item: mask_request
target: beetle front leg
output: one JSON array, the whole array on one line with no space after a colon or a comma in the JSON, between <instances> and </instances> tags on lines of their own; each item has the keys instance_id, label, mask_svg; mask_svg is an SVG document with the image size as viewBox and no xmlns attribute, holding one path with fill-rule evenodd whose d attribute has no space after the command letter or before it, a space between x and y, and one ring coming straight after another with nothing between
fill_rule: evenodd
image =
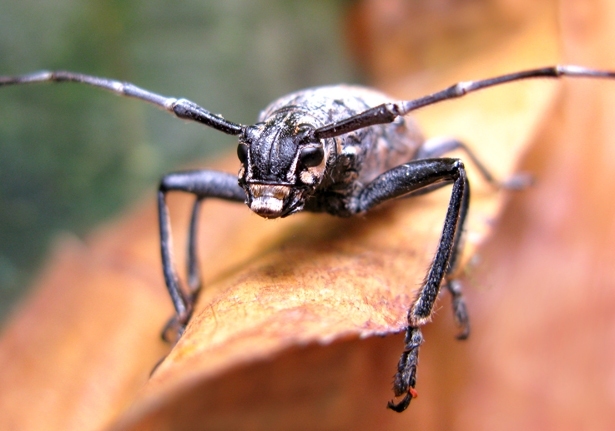
<instances>
[{"instance_id":1,"label":"beetle front leg","mask_svg":"<svg viewBox=\"0 0 615 431\"><path fill-rule=\"evenodd\" d=\"M363 189L359 196L359 210L364 211L384 201L426 188L430 188L439 183L453 183L451 196L439 245L422 288L408 312L408 326L406 330L405 347L399 361L393 389L396 397L405 397L399 403L389 402L387 407L398 412L404 411L408 406L412 398L416 396L415 388L419 349L423 339L420 327L429 321L442 283L455 265L460 250L461 236L469 204L469 187L464 166L460 160L448 158L418 160L402 165L384 173Z\"/></svg>"},{"instance_id":2,"label":"beetle front leg","mask_svg":"<svg viewBox=\"0 0 615 431\"><path fill-rule=\"evenodd\" d=\"M206 198L212 197L241 202L245 201L245 192L238 184L236 175L215 171L199 170L174 173L167 175L162 179L158 193L159 224L160 230L162 266L166 285L177 314L164 328L162 334L163 339L169 339L168 334L173 329L180 337L191 316L198 291L201 285L196 249L196 240L199 210L201 201ZM173 248L169 213L166 201L166 194L171 191L181 191L194 194L196 198L191 217L188 245L188 281L190 292L185 292L182 288L176 271L172 252Z\"/></svg>"}]
</instances>

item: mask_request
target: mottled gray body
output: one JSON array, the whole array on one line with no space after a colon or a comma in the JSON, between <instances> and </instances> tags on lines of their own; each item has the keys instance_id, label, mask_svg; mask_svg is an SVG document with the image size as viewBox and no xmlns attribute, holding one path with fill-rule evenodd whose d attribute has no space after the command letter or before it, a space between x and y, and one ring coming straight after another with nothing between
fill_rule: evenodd
<instances>
[{"instance_id":1,"label":"mottled gray body","mask_svg":"<svg viewBox=\"0 0 615 431\"><path fill-rule=\"evenodd\" d=\"M337 215L350 215L357 212L353 199L363 187L381 174L412 159L424 140L411 118L398 117L394 122L362 128L340 136L323 140L325 156L324 171L319 183L305 196L304 207L296 209L318 212L327 212ZM289 94L271 103L259 116L259 123L252 127L262 131L261 135L250 139L250 150L252 154L262 154L262 161L252 160L252 164L260 167L255 174L262 180L268 178L268 184L294 183L297 168L292 164L298 150L277 133L306 125L316 128L335 123L381 104L390 102L391 98L377 91L357 86L338 85L304 90ZM283 172L288 178L278 176L278 172ZM277 134L270 137L266 131ZM284 156L283 151L288 151L288 157ZM266 140L262 135L268 135Z\"/></svg>"}]
</instances>

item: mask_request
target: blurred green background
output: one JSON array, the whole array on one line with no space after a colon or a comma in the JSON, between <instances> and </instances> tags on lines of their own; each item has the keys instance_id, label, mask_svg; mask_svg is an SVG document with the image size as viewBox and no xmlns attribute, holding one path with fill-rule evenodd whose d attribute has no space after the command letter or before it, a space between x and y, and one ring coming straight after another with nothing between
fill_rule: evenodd
<instances>
[{"instance_id":1,"label":"blurred green background","mask_svg":"<svg viewBox=\"0 0 615 431\"><path fill-rule=\"evenodd\" d=\"M235 122L253 123L260 109L275 98L302 87L358 80L344 53L342 20L347 1L250 0L185 0L178 2L155 0L0 0L0 75L19 74L44 69L64 69L125 80L164 95L186 97ZM197 124L187 124L143 102L117 97L99 89L73 84L42 84L0 88L0 318L4 317L35 276L55 235L65 231L82 237L96 224L147 193L154 199L159 177L186 162L222 151L235 151L235 139Z\"/></svg>"}]
</instances>

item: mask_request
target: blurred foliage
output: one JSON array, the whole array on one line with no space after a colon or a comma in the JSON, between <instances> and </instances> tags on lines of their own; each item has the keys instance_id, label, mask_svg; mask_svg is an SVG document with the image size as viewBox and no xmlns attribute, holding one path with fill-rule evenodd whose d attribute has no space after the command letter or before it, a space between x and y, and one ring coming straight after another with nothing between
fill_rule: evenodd
<instances>
[{"instance_id":1,"label":"blurred foliage","mask_svg":"<svg viewBox=\"0 0 615 431\"><path fill-rule=\"evenodd\" d=\"M259 110L281 94L304 87L357 79L345 57L340 37L344 1L263 0L256 2L246 0L169 2L158 0L53 0L0 0L0 75L20 74L41 69L64 69L125 80L161 94L188 98L236 122L253 123ZM120 98L101 90L76 84L41 84L0 89L0 316L4 315L35 274L54 235L67 231L82 236L96 223L148 192L153 202L158 177L188 161L203 158L222 149L234 150L234 138L195 124L184 123L142 102Z\"/></svg>"}]
</instances>

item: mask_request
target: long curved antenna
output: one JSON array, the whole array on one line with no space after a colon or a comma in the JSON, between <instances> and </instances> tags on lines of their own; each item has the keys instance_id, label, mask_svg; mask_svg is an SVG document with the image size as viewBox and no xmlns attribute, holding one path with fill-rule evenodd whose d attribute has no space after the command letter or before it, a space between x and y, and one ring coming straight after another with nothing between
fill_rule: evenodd
<instances>
[{"instance_id":1,"label":"long curved antenna","mask_svg":"<svg viewBox=\"0 0 615 431\"><path fill-rule=\"evenodd\" d=\"M441 91L413 100L382 104L351 117L319 128L314 131L314 139L320 139L334 137L362 128L377 124L383 124L393 122L398 116L403 116L416 109L450 99L461 97L468 93L482 89L520 80L536 78L559 78L564 76L577 77L606 78L615 78L615 72L590 69L579 66L568 65L553 66L517 72L477 81L466 81L455 84Z\"/></svg>"},{"instance_id":2,"label":"long curved antenna","mask_svg":"<svg viewBox=\"0 0 615 431\"><path fill-rule=\"evenodd\" d=\"M122 82L110 79L65 71L42 71L18 76L0 76L0 86L48 82L74 82L86 84L107 90L119 95L135 98L148 102L162 108L180 118L201 123L230 135L238 135L243 132L244 126L227 120L220 115L209 112L195 103L183 98L178 99L157 94L138 87L128 82Z\"/></svg>"}]
</instances>

